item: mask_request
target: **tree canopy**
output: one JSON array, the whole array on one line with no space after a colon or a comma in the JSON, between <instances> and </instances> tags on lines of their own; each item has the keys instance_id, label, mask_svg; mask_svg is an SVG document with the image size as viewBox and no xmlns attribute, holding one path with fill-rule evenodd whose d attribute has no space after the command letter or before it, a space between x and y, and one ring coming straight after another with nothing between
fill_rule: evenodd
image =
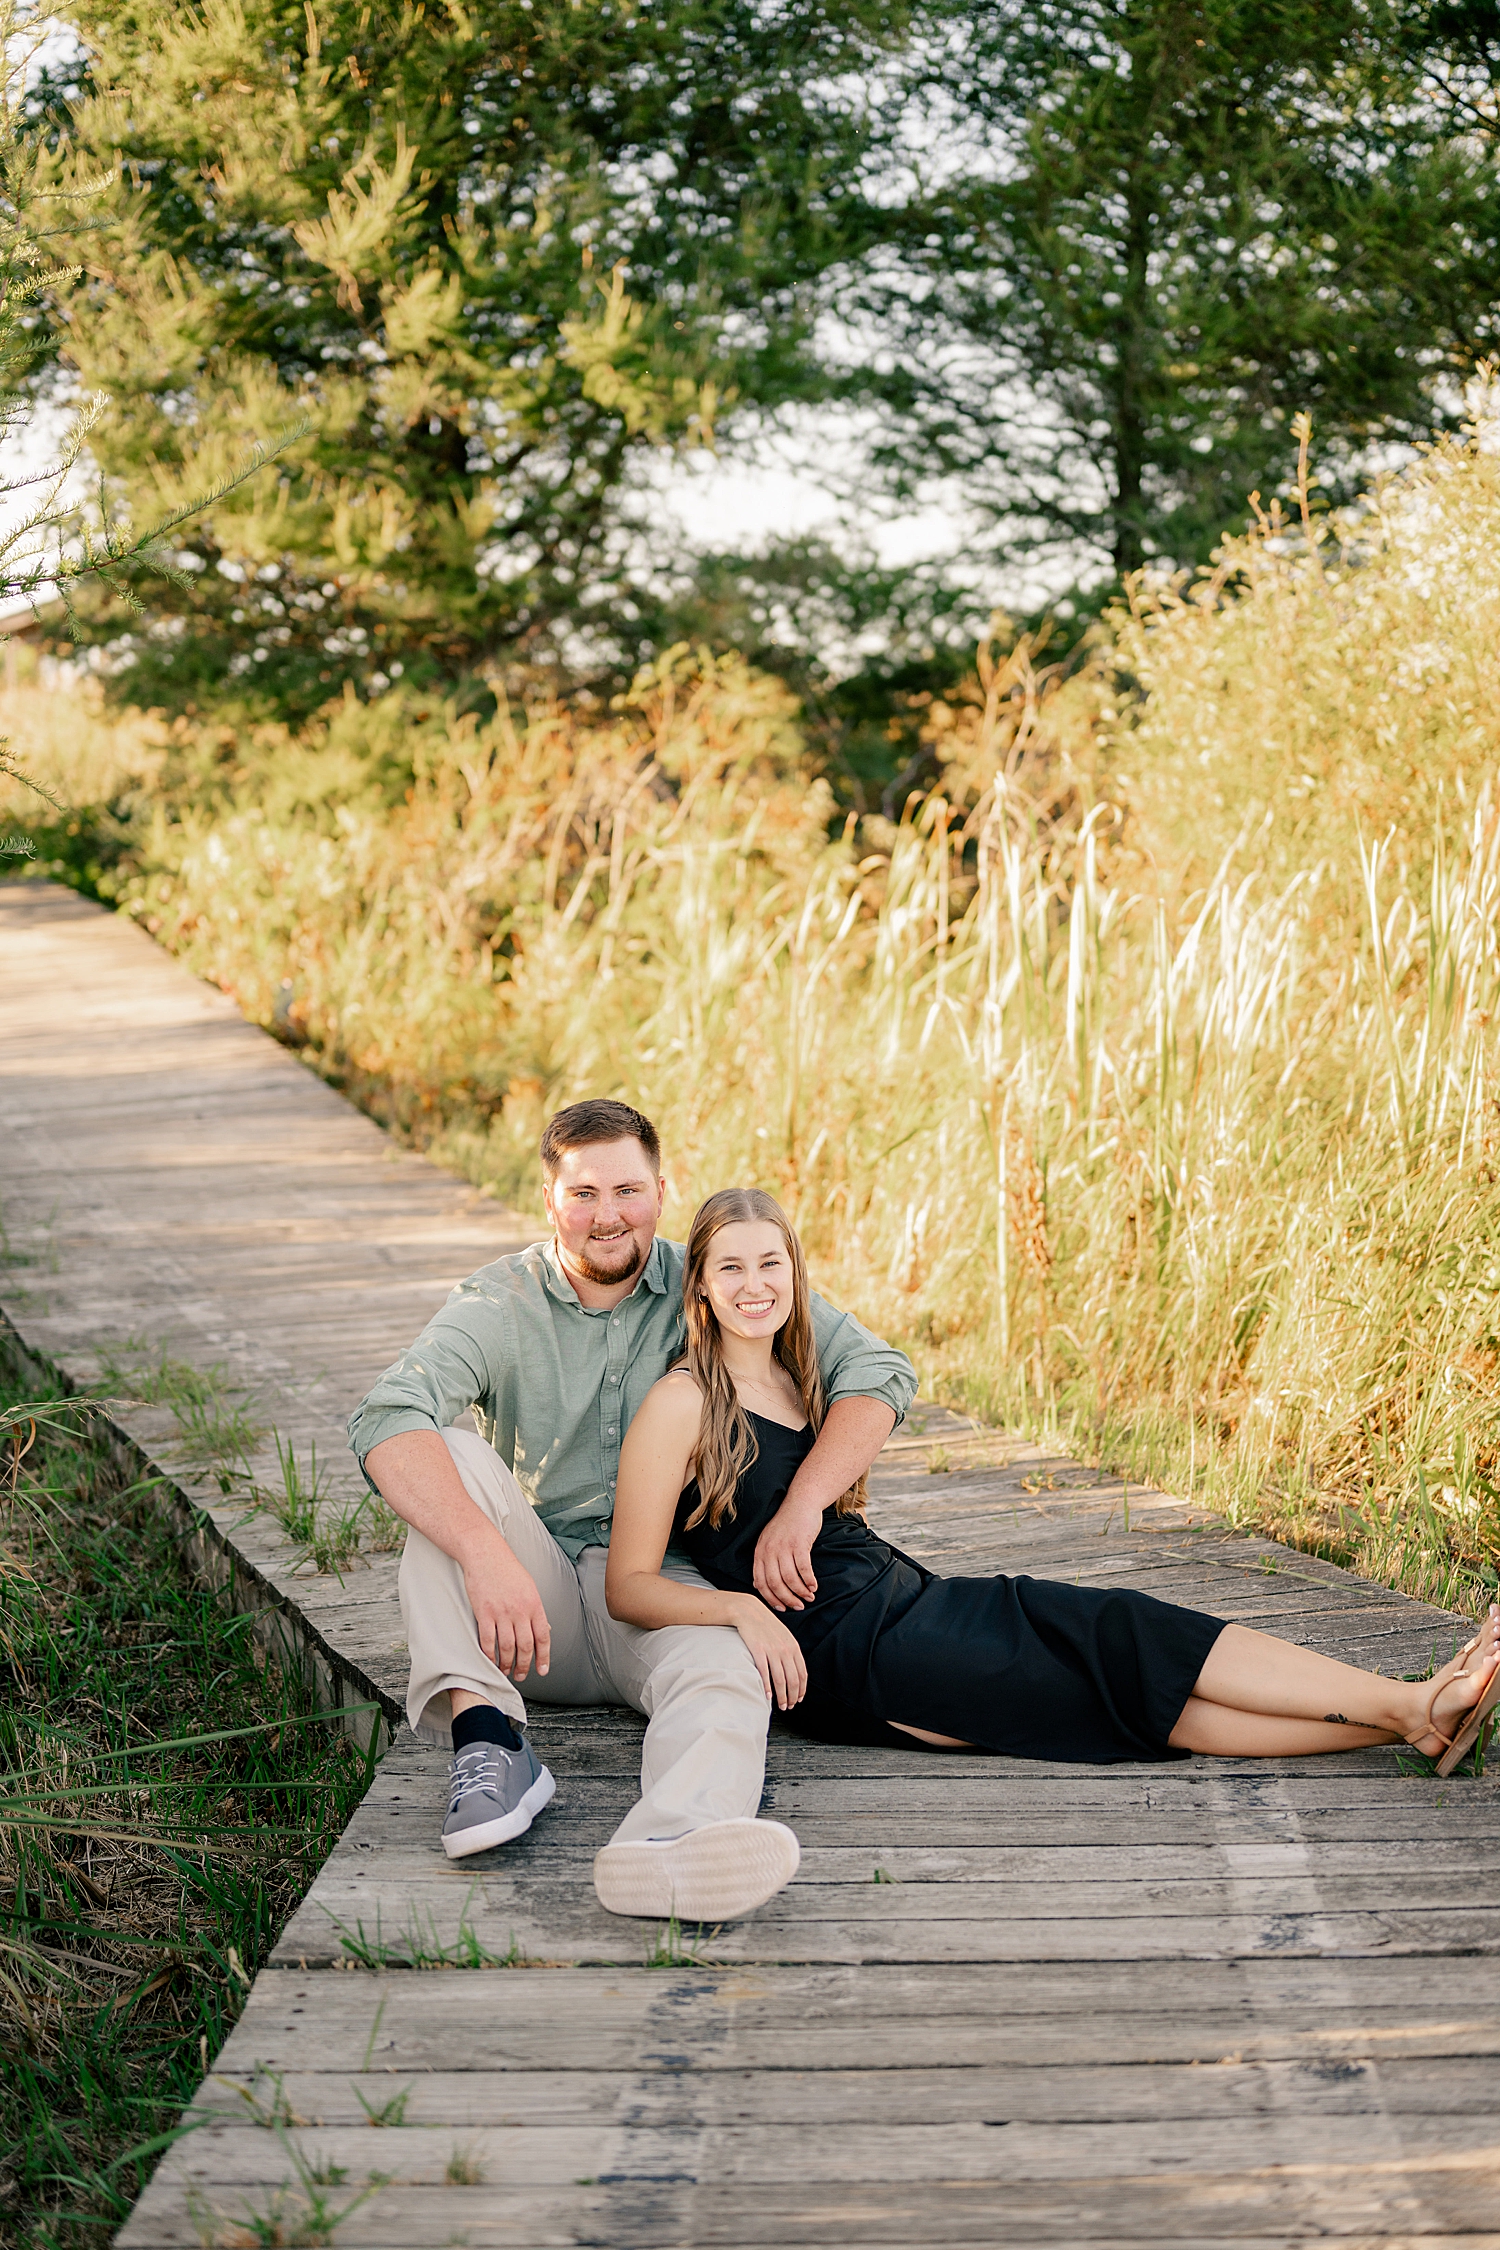
<instances>
[{"instance_id":1,"label":"tree canopy","mask_svg":"<svg viewBox=\"0 0 1500 2250\"><path fill-rule=\"evenodd\" d=\"M1299 410L1312 413L1328 465L1377 441L1421 441L1453 420L1460 375L1500 339L1500 176L1465 111L1433 100L1429 83L1476 33L1466 6L1403 16L1374 0L958 0L934 0L911 47L906 79L911 184L899 253L858 276L851 309L891 352L880 389L893 419L882 457L898 481L955 474L1010 555L1053 547L1124 573L1153 558L1188 566L1244 517L1248 492L1272 493L1290 469L1289 425Z\"/></svg>"},{"instance_id":2,"label":"tree canopy","mask_svg":"<svg viewBox=\"0 0 1500 2250\"><path fill-rule=\"evenodd\" d=\"M90 229L65 249L84 277L52 307L57 365L115 402L91 442L122 522L162 517L261 440L307 425L279 466L186 529L146 630L101 594L89 630L127 642L132 695L304 715L345 690L378 695L396 681L478 700L512 667L624 670L686 627L716 633L769 612L870 644L884 614L907 654L952 602L936 575L911 588L815 546L757 558L669 554L632 466L646 448L733 441L793 405L838 400L871 418L860 488L894 501L945 484L986 527L969 553L970 577L1025 556L1106 586L1145 561L1191 565L1288 473L1292 417L1310 410L1329 478L1380 443L1421 441L1454 420L1461 376L1500 340L1500 184L1493 127L1494 35L1471 0L951 0L778 0L231 0L73 0L83 62L77 85L44 88L44 172L61 186L106 177Z\"/></svg>"},{"instance_id":3,"label":"tree canopy","mask_svg":"<svg viewBox=\"0 0 1500 2250\"><path fill-rule=\"evenodd\" d=\"M478 9L456 0L213 0L83 3L70 11L87 59L85 84L61 109L53 162L60 178L112 171L103 227L75 245L85 283L56 307L60 350L77 377L115 401L94 448L120 508L158 511L176 498L184 470L304 419L309 433L270 478L198 526L178 557L197 583L160 589L169 624L137 649L138 690L177 698L215 692L227 675L241 701L309 710L351 679L363 693L396 675L460 688L512 660L545 661L623 622L607 605L630 602L629 456L645 444L706 442L742 398L773 405L818 388L811 338L818 279L862 237L865 125L852 81L899 23L889 6L734 0L500 0Z\"/></svg>"}]
</instances>

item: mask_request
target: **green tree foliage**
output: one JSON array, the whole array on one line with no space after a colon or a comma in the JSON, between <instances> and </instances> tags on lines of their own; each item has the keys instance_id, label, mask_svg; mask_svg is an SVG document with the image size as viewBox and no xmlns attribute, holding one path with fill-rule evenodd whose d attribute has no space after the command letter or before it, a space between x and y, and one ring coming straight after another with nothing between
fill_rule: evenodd
<instances>
[{"instance_id":1,"label":"green tree foliage","mask_svg":"<svg viewBox=\"0 0 1500 2250\"><path fill-rule=\"evenodd\" d=\"M1500 11L1493 0L1403 0L1396 0L1408 58L1419 74L1424 96L1437 105L1455 130L1489 137L1492 142L1500 137Z\"/></svg>"},{"instance_id":2,"label":"green tree foliage","mask_svg":"<svg viewBox=\"0 0 1500 2250\"><path fill-rule=\"evenodd\" d=\"M821 379L809 343L817 280L866 227L859 167L867 133L849 85L898 18L877 0L789 0L775 10L741 0L211 0L83 0L69 12L88 59L80 96L54 111L57 176L113 171L101 229L75 247L85 282L56 308L63 364L117 401L93 446L120 508L132 517L178 503L188 445L197 464L305 418L310 431L270 477L197 522L177 557L194 584L156 589L167 623L138 640L131 692L176 702L223 695L295 717L351 683L377 693L399 671L415 686L468 695L507 664L631 643L631 457L646 445L705 443L738 402L776 403L813 394ZM104 606L92 629L118 633L124 621Z\"/></svg>"},{"instance_id":3,"label":"green tree foliage","mask_svg":"<svg viewBox=\"0 0 1500 2250\"><path fill-rule=\"evenodd\" d=\"M1466 369L1500 338L1500 179L1470 116L1424 84L1476 29L1467 6L1401 16L1379 0L934 0L906 82L903 152L911 181L900 253L859 278L850 313L884 341L890 366L877 385L895 420L883 457L899 483L953 473L996 525L1002 552L1082 551L1118 575L1154 557L1185 565L1206 556L1253 489L1273 492L1286 474L1292 416L1312 412L1325 464L1351 461L1374 440L1421 441L1446 423L1439 379Z\"/></svg>"},{"instance_id":4,"label":"green tree foliage","mask_svg":"<svg viewBox=\"0 0 1500 2250\"><path fill-rule=\"evenodd\" d=\"M0 611L58 596L74 623L76 590L104 586L117 605L139 612L135 583L172 570L170 541L192 514L247 484L266 457L264 448L241 437L218 483L128 525L90 521L74 503L71 486L90 439L95 439L110 401L102 394L87 398L72 416L57 458L39 467L25 467L25 445L35 408L29 382L47 347L40 306L79 282L81 268L59 263L58 248L92 226L92 209L106 182L75 176L64 185L39 179L33 140L23 124L29 81L46 28L0 0L0 438L12 448L20 473L0 476ZM0 739L0 774L20 780L55 804L57 800L19 766ZM10 837L0 847L0 859L18 848Z\"/></svg>"},{"instance_id":5,"label":"green tree foliage","mask_svg":"<svg viewBox=\"0 0 1500 2250\"><path fill-rule=\"evenodd\" d=\"M27 470L23 450L35 411L30 380L47 350L47 334L40 307L47 297L55 302L81 278L81 267L59 263L59 252L95 225L93 210L108 180L75 178L60 187L39 177L34 142L24 126L27 83L46 29L22 22L14 6L0 0L0 439L13 446L22 474L0 477L0 607L7 609L43 594L61 594L67 603L82 580L104 576L119 593L132 577L165 561L162 543L194 511L219 494L201 495L133 528L89 524L67 497L74 473L109 406L107 395L90 395L72 416L57 458ZM226 482L245 483L263 456L252 444L249 463L242 437Z\"/></svg>"},{"instance_id":6,"label":"green tree foliage","mask_svg":"<svg viewBox=\"0 0 1500 2250\"><path fill-rule=\"evenodd\" d=\"M753 645L815 702L870 789L907 763L910 728L833 710L841 650L918 696L974 597L782 541L764 557L668 553L635 465L649 448L701 444L795 404L835 398L881 410L861 498L952 488L989 523L968 562L1057 554L1099 583L1152 558L1191 564L1287 475L1292 416L1312 411L1324 472L1336 486L1376 444L1429 438L1456 412L1457 376L1500 340L1493 8L1463 0L914 0L911 8L764 0L312 0L73 0L82 84L50 93L48 176L58 186L107 181L69 255L85 276L54 305L58 366L116 403L91 441L118 524L153 522L238 465L246 442L307 423L276 476L236 491L178 541L143 631L110 593L92 605L91 633L133 639L133 696L304 716L344 689L377 694L392 681L480 702L510 665L616 669L699 631Z\"/></svg>"}]
</instances>

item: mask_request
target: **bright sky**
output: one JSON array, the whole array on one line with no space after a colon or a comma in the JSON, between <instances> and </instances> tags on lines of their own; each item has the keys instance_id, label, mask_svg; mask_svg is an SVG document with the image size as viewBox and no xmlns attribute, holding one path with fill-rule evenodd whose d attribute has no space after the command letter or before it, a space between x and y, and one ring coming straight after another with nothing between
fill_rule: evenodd
<instances>
[{"instance_id":1,"label":"bright sky","mask_svg":"<svg viewBox=\"0 0 1500 2250\"><path fill-rule=\"evenodd\" d=\"M774 438L717 456L701 450L684 453L664 450L638 468L639 482L695 549L752 553L773 540L819 535L832 545L871 554L880 565L899 569L953 556L953 576L970 586L983 604L1024 612L1064 592L1073 579L1066 557L1051 556L1047 567L1002 569L984 559L985 535L957 491L934 489L921 506L892 507L860 483L858 430L838 412L809 410ZM825 470L854 498L844 501L829 489Z\"/></svg>"}]
</instances>

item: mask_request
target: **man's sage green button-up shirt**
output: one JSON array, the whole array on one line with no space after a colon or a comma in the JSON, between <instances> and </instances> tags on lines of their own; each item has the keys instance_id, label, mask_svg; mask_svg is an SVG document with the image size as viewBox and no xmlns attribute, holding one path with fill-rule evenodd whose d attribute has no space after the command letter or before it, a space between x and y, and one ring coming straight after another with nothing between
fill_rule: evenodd
<instances>
[{"instance_id":1,"label":"man's sage green button-up shirt","mask_svg":"<svg viewBox=\"0 0 1500 2250\"><path fill-rule=\"evenodd\" d=\"M611 1309L586 1309L564 1274L553 1243L539 1244L485 1266L459 1285L409 1349L389 1368L349 1419L350 1446L361 1460L383 1440L410 1430L444 1430L472 1409L483 1433L510 1467L555 1539L575 1558L586 1546L607 1545L623 1434L648 1391L684 1349L682 1282L685 1248L657 1237L633 1292ZM814 1295L810 1305L827 1399L876 1396L902 1420L916 1390L915 1374L907 1357Z\"/></svg>"}]
</instances>

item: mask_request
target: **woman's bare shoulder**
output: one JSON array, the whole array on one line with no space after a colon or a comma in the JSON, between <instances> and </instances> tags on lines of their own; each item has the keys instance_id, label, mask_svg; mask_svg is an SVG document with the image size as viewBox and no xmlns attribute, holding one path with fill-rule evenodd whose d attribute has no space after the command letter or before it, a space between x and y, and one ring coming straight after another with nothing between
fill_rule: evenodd
<instances>
[{"instance_id":1,"label":"woman's bare shoulder","mask_svg":"<svg viewBox=\"0 0 1500 2250\"><path fill-rule=\"evenodd\" d=\"M680 1433L696 1436L702 1418L703 1398L697 1382L684 1365L671 1369L653 1385L646 1395L636 1419L649 1418L648 1426L664 1435Z\"/></svg>"}]
</instances>

